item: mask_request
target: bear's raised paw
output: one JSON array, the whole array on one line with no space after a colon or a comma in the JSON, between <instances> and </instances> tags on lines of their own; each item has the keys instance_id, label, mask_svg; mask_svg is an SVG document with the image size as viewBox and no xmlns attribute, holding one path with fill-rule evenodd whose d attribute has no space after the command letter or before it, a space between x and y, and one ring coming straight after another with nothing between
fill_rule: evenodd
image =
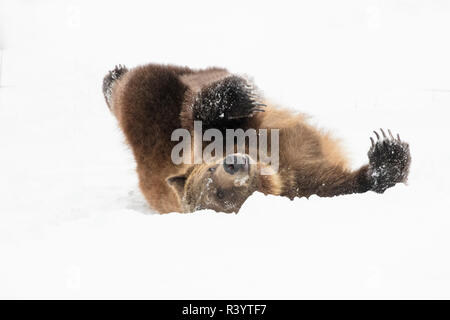
<instances>
[{"instance_id":1,"label":"bear's raised paw","mask_svg":"<svg viewBox=\"0 0 450 320\"><path fill-rule=\"evenodd\" d=\"M114 69L108 72L108 74L104 77L103 82L103 86L102 86L105 99L109 108L111 108L111 102L112 88L115 81L125 74L128 70L124 65L116 65Z\"/></svg>"},{"instance_id":2,"label":"bear's raised paw","mask_svg":"<svg viewBox=\"0 0 450 320\"><path fill-rule=\"evenodd\" d=\"M370 138L372 145L368 152L369 164L368 176L371 183L371 190L382 194L386 189L393 186L397 183L406 182L408 176L411 157L408 143L401 141L400 136L394 137L389 129L388 132L389 136L387 136L383 129L380 129L381 135L374 130L377 139L375 142L372 137Z\"/></svg>"},{"instance_id":3,"label":"bear's raised paw","mask_svg":"<svg viewBox=\"0 0 450 320\"><path fill-rule=\"evenodd\" d=\"M258 101L258 96L254 91L254 87L243 78L236 76L230 76L215 82L201 90L195 99L193 107L195 120L200 120L204 121L206 125L215 125L221 127L217 122L239 119L243 119L251 117L258 112L263 112L266 105Z\"/></svg>"}]
</instances>

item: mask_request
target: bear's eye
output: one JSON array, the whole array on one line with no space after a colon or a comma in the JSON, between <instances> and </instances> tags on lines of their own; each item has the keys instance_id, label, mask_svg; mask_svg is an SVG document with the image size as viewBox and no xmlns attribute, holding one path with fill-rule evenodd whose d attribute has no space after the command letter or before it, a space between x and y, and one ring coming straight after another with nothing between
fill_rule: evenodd
<instances>
[{"instance_id":1,"label":"bear's eye","mask_svg":"<svg viewBox=\"0 0 450 320\"><path fill-rule=\"evenodd\" d=\"M218 199L223 199L225 195L223 191L224 190L219 189L219 191L218 189L216 195Z\"/></svg>"},{"instance_id":2,"label":"bear's eye","mask_svg":"<svg viewBox=\"0 0 450 320\"><path fill-rule=\"evenodd\" d=\"M217 167L211 167L207 170L210 172L215 172L216 168Z\"/></svg>"}]
</instances>

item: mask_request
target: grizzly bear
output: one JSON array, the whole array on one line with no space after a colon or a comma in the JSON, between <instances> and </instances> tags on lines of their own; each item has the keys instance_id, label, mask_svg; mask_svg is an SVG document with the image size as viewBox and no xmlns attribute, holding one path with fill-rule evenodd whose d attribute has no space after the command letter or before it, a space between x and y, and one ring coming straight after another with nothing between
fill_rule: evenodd
<instances>
[{"instance_id":1,"label":"grizzly bear","mask_svg":"<svg viewBox=\"0 0 450 320\"><path fill-rule=\"evenodd\" d=\"M131 69L119 65L107 74L103 81L103 91L107 105L117 120L135 157L140 188L151 208L159 213L180 212L191 212L204 209L210 209L220 212L238 212L245 200L255 191L291 198L308 197L314 194L323 197L366 192L371 190L380 193L400 182L406 182L410 163L409 145L390 132L380 129L380 133L374 131L376 139L370 138L371 146L368 152L369 163L354 171L347 168L347 161L336 140L307 123L303 115L262 103L262 99L252 82L243 77L231 74L226 69L214 68L199 70L168 65L149 64ZM184 128L194 136L194 121L201 121L203 131L211 128L224 132L229 129L278 131L279 169L262 175L261 169L271 167L258 159L251 158L247 152L236 153L232 152L208 162L175 164L170 156L177 143L170 138L175 129Z\"/></svg>"}]
</instances>

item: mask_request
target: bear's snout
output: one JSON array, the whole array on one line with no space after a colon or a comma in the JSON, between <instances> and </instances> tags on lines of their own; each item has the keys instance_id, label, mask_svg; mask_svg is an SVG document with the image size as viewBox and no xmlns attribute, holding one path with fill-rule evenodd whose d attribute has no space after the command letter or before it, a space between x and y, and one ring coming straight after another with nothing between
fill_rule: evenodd
<instances>
[{"instance_id":1,"label":"bear's snout","mask_svg":"<svg viewBox=\"0 0 450 320\"><path fill-rule=\"evenodd\" d=\"M242 154L231 154L227 156L226 156L223 162L224 169L227 173L232 175L240 171L248 171L249 167L249 160L247 156Z\"/></svg>"}]
</instances>

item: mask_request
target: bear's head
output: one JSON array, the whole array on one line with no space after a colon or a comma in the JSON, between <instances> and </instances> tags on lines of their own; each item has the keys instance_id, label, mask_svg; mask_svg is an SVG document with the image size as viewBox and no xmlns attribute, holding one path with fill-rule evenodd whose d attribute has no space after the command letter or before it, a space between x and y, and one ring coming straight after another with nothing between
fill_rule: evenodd
<instances>
[{"instance_id":1,"label":"bear's head","mask_svg":"<svg viewBox=\"0 0 450 320\"><path fill-rule=\"evenodd\" d=\"M258 191L268 194L280 195L281 191L280 176L274 172L270 172L270 168L259 162L254 162L247 154L231 154L223 158L212 162L195 165L190 166L184 174L169 177L167 181L175 190L179 197L183 212L191 212L204 209L211 209L218 212L237 213L244 202L253 192ZM266 169L265 173L261 175L262 169Z\"/></svg>"}]
</instances>

